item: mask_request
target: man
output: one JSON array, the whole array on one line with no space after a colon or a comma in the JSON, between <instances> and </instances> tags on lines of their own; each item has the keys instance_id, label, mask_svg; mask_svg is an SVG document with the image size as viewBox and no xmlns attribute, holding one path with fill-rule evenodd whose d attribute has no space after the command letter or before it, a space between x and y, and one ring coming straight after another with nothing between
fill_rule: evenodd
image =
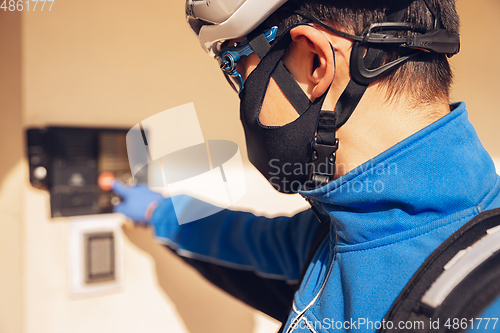
<instances>
[{"instance_id":1,"label":"man","mask_svg":"<svg viewBox=\"0 0 500 333\"><path fill-rule=\"evenodd\" d=\"M458 20L453 0L290 0L202 1L188 0L186 7L189 24L198 35L203 48L217 59L229 82L239 94L241 118L245 131L250 160L279 192L300 194L311 204L311 208L292 217L264 218L243 212L223 211L195 222L179 225L170 200L141 187L129 188L117 182L113 189L126 200L116 209L137 220L144 220L152 225L158 240L174 250L215 284L249 304L283 322L283 332L375 331L400 292L425 259L448 237L481 211L500 207L500 183L491 159L479 141L463 103L448 104L452 74L447 58L459 51ZM197 200L182 196L183 210L176 205L177 214L190 214Z\"/></svg>"}]
</instances>

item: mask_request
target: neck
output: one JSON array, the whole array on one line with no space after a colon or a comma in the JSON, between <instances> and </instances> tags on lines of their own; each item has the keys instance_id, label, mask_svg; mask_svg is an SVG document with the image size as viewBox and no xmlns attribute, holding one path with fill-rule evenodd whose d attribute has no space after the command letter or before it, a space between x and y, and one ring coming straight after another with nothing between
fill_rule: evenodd
<instances>
[{"instance_id":1,"label":"neck","mask_svg":"<svg viewBox=\"0 0 500 333\"><path fill-rule=\"evenodd\" d=\"M431 103L424 103L417 105L407 102L412 100L404 96L396 100L387 101L385 91L376 85L371 85L366 92L350 118L336 133L339 140L339 148L337 152L336 167L336 177L340 177L362 164L439 119L450 112L447 98Z\"/></svg>"}]
</instances>

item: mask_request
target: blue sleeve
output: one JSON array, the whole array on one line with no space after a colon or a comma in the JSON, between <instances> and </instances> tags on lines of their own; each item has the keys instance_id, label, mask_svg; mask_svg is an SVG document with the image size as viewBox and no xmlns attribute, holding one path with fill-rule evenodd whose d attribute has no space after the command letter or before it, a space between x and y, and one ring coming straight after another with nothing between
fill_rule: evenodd
<instances>
[{"instance_id":1,"label":"blue sleeve","mask_svg":"<svg viewBox=\"0 0 500 333\"><path fill-rule=\"evenodd\" d=\"M310 209L297 214L291 217L281 217L269 218L246 212L223 210L193 222L179 225L178 221L183 214L200 214L201 210L216 211L212 205L188 196L177 196L175 200L175 210L171 198L164 199L155 210L151 221L157 240L173 249L181 256L201 260L218 265L241 270L249 270L262 277L294 281L298 279L312 242L319 228L320 224Z\"/></svg>"}]
</instances>

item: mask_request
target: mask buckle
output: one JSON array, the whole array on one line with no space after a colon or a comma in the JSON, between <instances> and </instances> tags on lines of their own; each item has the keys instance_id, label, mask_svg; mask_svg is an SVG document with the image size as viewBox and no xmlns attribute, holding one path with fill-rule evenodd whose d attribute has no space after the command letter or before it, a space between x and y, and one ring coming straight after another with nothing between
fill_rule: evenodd
<instances>
[{"instance_id":1,"label":"mask buckle","mask_svg":"<svg viewBox=\"0 0 500 333\"><path fill-rule=\"evenodd\" d=\"M335 173L336 152L339 144L339 140L335 138L333 144L322 143L318 143L318 137L316 134L312 146L313 150L312 157L312 162L310 165L309 180L307 186L310 189L318 188L328 183L333 180Z\"/></svg>"}]
</instances>

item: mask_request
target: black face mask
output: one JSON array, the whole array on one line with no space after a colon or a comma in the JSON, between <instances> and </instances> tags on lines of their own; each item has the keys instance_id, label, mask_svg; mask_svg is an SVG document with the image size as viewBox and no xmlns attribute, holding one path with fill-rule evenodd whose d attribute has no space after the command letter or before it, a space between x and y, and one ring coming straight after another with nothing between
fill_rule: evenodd
<instances>
[{"instance_id":1,"label":"black face mask","mask_svg":"<svg viewBox=\"0 0 500 333\"><path fill-rule=\"evenodd\" d=\"M388 35L386 44L382 43L376 36L370 41L371 29L366 29L362 36L354 36L332 28L312 14L302 10L293 11L306 21L289 28L274 43L272 48L262 34L248 36L250 46L262 60L246 80L244 89L240 94L240 116L245 132L249 159L277 190L284 193L295 193L301 190L311 190L327 184L334 179L336 152L338 145L335 133L349 118L357 106L369 84L392 71L422 51L416 50L382 66L383 60L387 53L383 45L392 45L397 38L398 44L405 49L408 42L406 38ZM308 22L313 22L336 34L353 40L353 49L351 53L350 66L351 79L335 105L335 112L321 110L328 90L320 97L311 103L298 84L285 67L281 59L291 42L290 30L297 26ZM260 123L259 116L271 75L299 115L296 120L283 126L265 126ZM455 54L459 50L459 36L451 36L441 29L438 37L435 30L421 35L421 43L433 52ZM378 27L391 28L397 27L412 31L413 27L407 24L393 25L401 20L405 10L400 9L388 16L390 22ZM439 18L435 17L436 25L439 26Z\"/></svg>"},{"instance_id":2,"label":"black face mask","mask_svg":"<svg viewBox=\"0 0 500 333\"><path fill-rule=\"evenodd\" d=\"M328 90L320 97L311 103L292 76L284 66L281 59L286 50L291 43L290 29L284 32L263 57L258 65L245 81L245 87L240 94L240 116L245 132L248 154L250 161L268 180L276 190L285 193L296 193L300 190L311 189L333 180L337 141L335 137L335 114L331 111L321 111ZM271 76L272 76L300 115L297 119L283 126L266 126L260 123L259 116ZM313 179L310 174L325 175L328 179Z\"/></svg>"}]
</instances>

